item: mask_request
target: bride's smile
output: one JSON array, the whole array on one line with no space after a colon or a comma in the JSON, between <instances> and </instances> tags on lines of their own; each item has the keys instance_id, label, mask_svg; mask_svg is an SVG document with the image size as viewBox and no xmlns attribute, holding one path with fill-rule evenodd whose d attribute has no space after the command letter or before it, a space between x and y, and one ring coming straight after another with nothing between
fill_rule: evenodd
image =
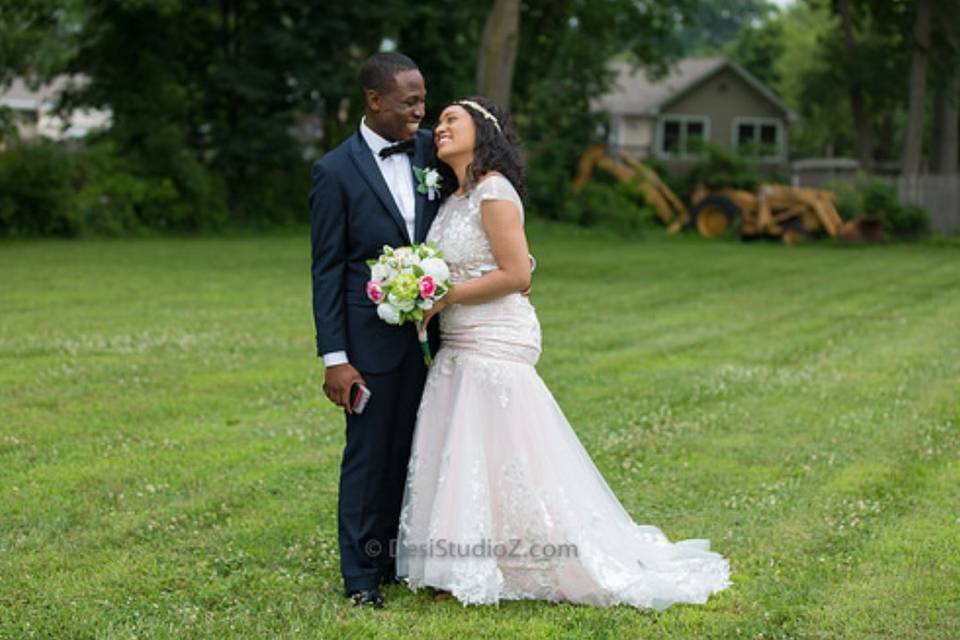
<instances>
[{"instance_id":1,"label":"bride's smile","mask_svg":"<svg viewBox=\"0 0 960 640\"><path fill-rule=\"evenodd\" d=\"M434 132L434 137L437 148L437 157L449 163L449 159L465 154L472 153L475 143L475 130L472 120L463 107L456 105L451 105L442 112L437 126Z\"/></svg>"}]
</instances>

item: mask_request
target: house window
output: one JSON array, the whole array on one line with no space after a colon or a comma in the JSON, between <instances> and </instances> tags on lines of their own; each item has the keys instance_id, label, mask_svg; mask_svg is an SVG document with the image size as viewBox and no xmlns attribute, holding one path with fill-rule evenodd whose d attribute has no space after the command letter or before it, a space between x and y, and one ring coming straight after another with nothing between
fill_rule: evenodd
<instances>
[{"instance_id":1,"label":"house window","mask_svg":"<svg viewBox=\"0 0 960 640\"><path fill-rule=\"evenodd\" d=\"M700 146L708 137L709 123L708 118L701 116L685 116L672 115L663 117L660 122L658 151L663 155L670 156L688 156L695 155L699 152Z\"/></svg>"},{"instance_id":2,"label":"house window","mask_svg":"<svg viewBox=\"0 0 960 640\"><path fill-rule=\"evenodd\" d=\"M741 118L734 121L734 139L736 150L749 153L765 158L777 159L783 156L784 139L782 123L776 119L754 118Z\"/></svg>"},{"instance_id":3,"label":"house window","mask_svg":"<svg viewBox=\"0 0 960 640\"><path fill-rule=\"evenodd\" d=\"M612 144L618 147L624 145L624 139L623 122L622 118L615 117L610 120L610 140Z\"/></svg>"}]
</instances>

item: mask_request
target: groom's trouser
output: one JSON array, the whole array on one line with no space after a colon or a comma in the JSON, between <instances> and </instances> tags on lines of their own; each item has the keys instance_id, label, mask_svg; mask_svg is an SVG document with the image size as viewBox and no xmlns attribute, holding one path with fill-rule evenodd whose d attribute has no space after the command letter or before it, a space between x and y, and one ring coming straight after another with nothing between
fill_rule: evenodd
<instances>
[{"instance_id":1,"label":"groom's trouser","mask_svg":"<svg viewBox=\"0 0 960 640\"><path fill-rule=\"evenodd\" d=\"M347 415L346 442L341 467L338 507L339 539L342 575L346 592L376 588L382 579L393 576L395 564L391 551L398 533L399 519L414 428L427 370L416 342L412 342L395 371L377 374L360 371L373 395L362 415Z\"/></svg>"}]
</instances>

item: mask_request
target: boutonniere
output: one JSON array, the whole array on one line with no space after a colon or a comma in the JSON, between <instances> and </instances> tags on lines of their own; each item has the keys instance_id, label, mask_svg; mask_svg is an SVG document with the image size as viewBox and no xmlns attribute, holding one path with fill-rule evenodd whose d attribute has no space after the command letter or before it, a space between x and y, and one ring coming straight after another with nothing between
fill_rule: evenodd
<instances>
[{"instance_id":1,"label":"boutonniere","mask_svg":"<svg viewBox=\"0 0 960 640\"><path fill-rule=\"evenodd\" d=\"M432 201L438 197L441 184L442 178L437 169L430 167L412 167L417 181L417 192L427 196L428 200Z\"/></svg>"}]
</instances>

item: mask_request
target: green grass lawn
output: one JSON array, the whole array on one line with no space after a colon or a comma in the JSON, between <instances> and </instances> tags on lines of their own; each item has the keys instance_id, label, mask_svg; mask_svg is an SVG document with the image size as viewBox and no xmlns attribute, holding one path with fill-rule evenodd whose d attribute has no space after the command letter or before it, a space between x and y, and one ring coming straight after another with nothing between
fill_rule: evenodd
<instances>
[{"instance_id":1,"label":"green grass lawn","mask_svg":"<svg viewBox=\"0 0 960 640\"><path fill-rule=\"evenodd\" d=\"M823 244L798 248L653 236L639 241L539 224L529 234L539 262L533 299L543 325L544 355L537 367L607 480L637 522L660 526L672 539L707 537L732 563L734 585L702 606L675 606L663 612L523 602L470 608L389 586L385 611L357 610L341 594L334 514L343 418L323 397L321 367L314 355L306 234L257 238L4 242L0 250L0 638L488 638L960 638L960 252L956 247L904 246L853 249Z\"/></svg>"}]
</instances>

